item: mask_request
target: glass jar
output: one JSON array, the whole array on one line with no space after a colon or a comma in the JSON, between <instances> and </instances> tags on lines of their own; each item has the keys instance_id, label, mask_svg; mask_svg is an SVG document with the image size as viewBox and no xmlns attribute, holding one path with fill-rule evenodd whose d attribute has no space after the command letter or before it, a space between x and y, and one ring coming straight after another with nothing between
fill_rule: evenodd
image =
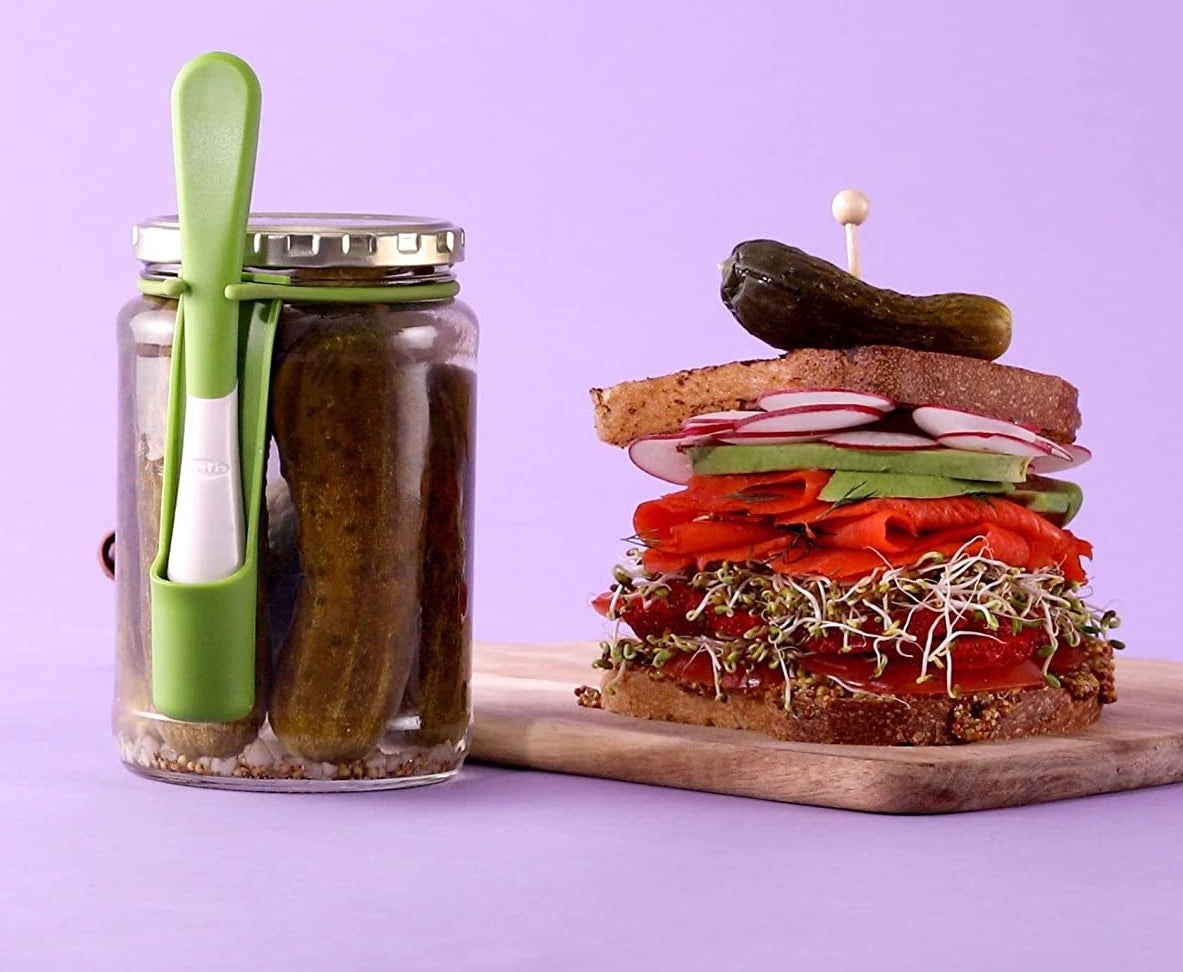
<instances>
[{"instance_id":1,"label":"glass jar","mask_svg":"<svg viewBox=\"0 0 1183 972\"><path fill-rule=\"evenodd\" d=\"M139 296L118 316L119 432L117 519L117 651L114 729L122 759L135 773L179 783L230 788L309 790L389 788L444 780L459 769L469 747L470 721L474 409L477 321L469 308L456 299L452 265L463 257L463 231L449 224L420 218L260 214L249 221L242 300L279 302L267 413L270 456L259 530L253 709L233 721L191 721L171 717L154 704L151 568L160 544L168 416L178 292L179 230L173 217L143 223L134 232L135 255L144 263Z\"/></svg>"}]
</instances>

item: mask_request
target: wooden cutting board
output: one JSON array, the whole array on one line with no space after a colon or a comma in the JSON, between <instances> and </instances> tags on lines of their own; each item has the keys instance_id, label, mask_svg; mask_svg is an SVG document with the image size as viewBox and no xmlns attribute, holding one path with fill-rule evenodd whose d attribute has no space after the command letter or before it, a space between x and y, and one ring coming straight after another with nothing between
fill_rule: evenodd
<instances>
[{"instance_id":1,"label":"wooden cutting board","mask_svg":"<svg viewBox=\"0 0 1183 972\"><path fill-rule=\"evenodd\" d=\"M1121 658L1116 675L1120 702L1106 708L1098 724L1074 735L961 746L920 748L844 746L778 742L758 733L645 721L576 705L575 687L598 682L599 672L589 667L600 651L594 643L544 645L477 644L474 662L474 760L531 768L819 806L891 813L938 813L1013 806L1183 781L1183 664Z\"/></svg>"}]
</instances>

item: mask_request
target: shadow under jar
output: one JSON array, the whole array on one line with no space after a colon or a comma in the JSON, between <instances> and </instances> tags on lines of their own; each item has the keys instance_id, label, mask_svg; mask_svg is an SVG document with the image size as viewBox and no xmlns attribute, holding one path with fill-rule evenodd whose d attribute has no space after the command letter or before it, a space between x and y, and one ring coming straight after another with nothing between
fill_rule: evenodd
<instances>
[{"instance_id":1,"label":"shadow under jar","mask_svg":"<svg viewBox=\"0 0 1183 972\"><path fill-rule=\"evenodd\" d=\"M389 788L444 780L460 768L469 746L470 723L474 407L477 322L471 310L456 298L452 265L463 256L463 232L451 224L409 217L261 214L250 219L246 279L266 282L256 289L283 302L277 330L268 407L271 452L260 538L254 709L244 718L225 724L171 720L153 709L149 568L157 554L176 301L180 236L174 219L155 220L136 227L135 254L144 264L138 297L119 316L119 433L117 521L117 654L114 729L124 764L138 773L174 782L217 787L300 790Z\"/></svg>"}]
</instances>

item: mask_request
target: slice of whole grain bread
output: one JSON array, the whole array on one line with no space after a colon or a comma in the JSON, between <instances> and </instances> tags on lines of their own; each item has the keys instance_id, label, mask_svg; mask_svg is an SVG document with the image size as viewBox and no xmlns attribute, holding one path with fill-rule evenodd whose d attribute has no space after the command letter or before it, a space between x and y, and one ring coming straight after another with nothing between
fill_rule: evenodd
<instances>
[{"instance_id":1,"label":"slice of whole grain bread","mask_svg":"<svg viewBox=\"0 0 1183 972\"><path fill-rule=\"evenodd\" d=\"M642 667L605 673L600 703L604 710L643 719L757 731L779 740L828 744L908 746L942 745L1074 732L1093 724L1100 716L1103 702L1098 692L1075 697L1064 688L1036 687L970 695L956 699L941 695L901 699L889 696L861 695L827 699L824 704L809 703L784 710L782 690L775 689L759 694L734 693L719 701L710 689L663 676L659 670Z\"/></svg>"},{"instance_id":2,"label":"slice of whole grain bread","mask_svg":"<svg viewBox=\"0 0 1183 972\"><path fill-rule=\"evenodd\" d=\"M961 356L886 346L864 346L843 350L799 349L777 358L731 362L591 390L598 438L608 443L624 447L640 436L673 432L690 416L713 411L753 408L760 393L797 388L844 388L886 395L905 407L933 404L970 411L1037 428L1045 436L1064 443L1073 442L1081 421L1076 387L1056 376Z\"/></svg>"}]
</instances>

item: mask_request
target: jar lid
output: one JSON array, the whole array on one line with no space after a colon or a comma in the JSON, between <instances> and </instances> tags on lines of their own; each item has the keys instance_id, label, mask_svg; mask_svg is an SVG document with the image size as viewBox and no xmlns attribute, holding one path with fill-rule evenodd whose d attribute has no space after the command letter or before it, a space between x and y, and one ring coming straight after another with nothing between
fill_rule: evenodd
<instances>
[{"instance_id":1,"label":"jar lid","mask_svg":"<svg viewBox=\"0 0 1183 972\"><path fill-rule=\"evenodd\" d=\"M310 267L420 267L450 265L464 259L464 231L450 222L417 216L308 213L256 213L249 217L244 253L245 267L287 269ZM176 215L151 219L133 227L132 238L134 256L146 264L179 264L181 260L180 230Z\"/></svg>"}]
</instances>

